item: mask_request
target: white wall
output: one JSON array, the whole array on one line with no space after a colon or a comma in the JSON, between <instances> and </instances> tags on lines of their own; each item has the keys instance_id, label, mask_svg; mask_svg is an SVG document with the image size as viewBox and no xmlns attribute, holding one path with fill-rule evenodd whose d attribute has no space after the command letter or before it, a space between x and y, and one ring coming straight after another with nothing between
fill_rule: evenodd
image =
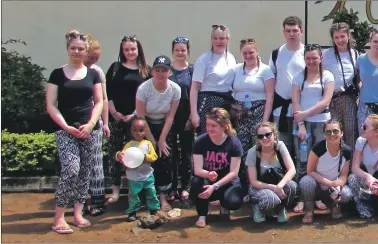
<instances>
[{"instance_id":1,"label":"white wall","mask_svg":"<svg viewBox=\"0 0 378 244\"><path fill-rule=\"evenodd\" d=\"M210 33L212 24L225 24L230 28L232 37L229 49L240 62L239 45L240 39L249 38L255 38L258 43L263 61L267 63L271 50L284 42L282 31L282 20L289 15L298 15L304 22L304 1L2 1L2 39L7 40L8 38L21 39L27 42L28 47L15 46L16 49L31 56L32 61L48 69L44 74L48 77L51 70L67 62L64 34L71 29L77 29L83 32L90 32L99 40L103 47L103 52L99 64L106 71L111 63L117 58L120 41L125 34L136 34L138 39L142 42L148 63L152 64L154 58L160 54L171 55L171 40L177 36L186 36L190 39L192 48L190 61L194 62L199 55L210 48ZM336 1L330 1L315 5L314 2L309 2L309 42L329 45L328 29L331 21L321 22L322 18L330 12ZM366 20L365 7L365 1L357 2L347 1L347 8L352 7L361 12L361 19ZM372 15L378 17L378 7Z\"/></svg>"}]
</instances>

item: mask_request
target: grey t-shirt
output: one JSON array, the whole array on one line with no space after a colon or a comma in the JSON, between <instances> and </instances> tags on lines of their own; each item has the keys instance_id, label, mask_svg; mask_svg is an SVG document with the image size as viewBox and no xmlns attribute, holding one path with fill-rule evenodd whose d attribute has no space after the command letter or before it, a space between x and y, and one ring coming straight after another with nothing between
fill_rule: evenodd
<instances>
[{"instance_id":1,"label":"grey t-shirt","mask_svg":"<svg viewBox=\"0 0 378 244\"><path fill-rule=\"evenodd\" d=\"M270 168L281 168L281 166L277 157L276 157L274 161L272 162L266 162L263 160L261 160L260 167L260 175L262 175ZM250 149L249 149L246 160L245 164L249 167L256 167L256 144L255 146ZM285 144L281 141L278 143L281 156L284 157L289 154L288 150Z\"/></svg>"},{"instance_id":2,"label":"grey t-shirt","mask_svg":"<svg viewBox=\"0 0 378 244\"><path fill-rule=\"evenodd\" d=\"M362 161L366 168L369 174L373 175L375 171L374 167L378 162L378 150L374 152L373 153L369 145L365 143L368 141L365 138L361 137L359 137L356 142L355 146L355 150L363 152L362 153Z\"/></svg>"}]
</instances>

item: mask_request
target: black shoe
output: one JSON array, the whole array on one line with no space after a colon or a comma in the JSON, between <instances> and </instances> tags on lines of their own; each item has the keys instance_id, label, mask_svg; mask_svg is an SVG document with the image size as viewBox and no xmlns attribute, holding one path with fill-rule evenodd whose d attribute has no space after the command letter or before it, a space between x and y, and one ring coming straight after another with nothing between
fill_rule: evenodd
<instances>
[{"instance_id":1,"label":"black shoe","mask_svg":"<svg viewBox=\"0 0 378 244\"><path fill-rule=\"evenodd\" d=\"M157 214L157 210L151 210L150 213L150 215L156 215Z\"/></svg>"},{"instance_id":2,"label":"black shoe","mask_svg":"<svg viewBox=\"0 0 378 244\"><path fill-rule=\"evenodd\" d=\"M129 214L127 220L130 222L138 220L137 219L136 213L134 212Z\"/></svg>"}]
</instances>

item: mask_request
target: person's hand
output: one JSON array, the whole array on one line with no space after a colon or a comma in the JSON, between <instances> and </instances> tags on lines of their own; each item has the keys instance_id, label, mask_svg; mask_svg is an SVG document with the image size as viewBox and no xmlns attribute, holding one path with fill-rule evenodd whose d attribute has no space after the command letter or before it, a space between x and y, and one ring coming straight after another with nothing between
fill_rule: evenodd
<instances>
[{"instance_id":1,"label":"person's hand","mask_svg":"<svg viewBox=\"0 0 378 244\"><path fill-rule=\"evenodd\" d=\"M184 130L186 131L190 131L193 130L193 126L191 120L187 120L187 122L186 122Z\"/></svg>"},{"instance_id":2,"label":"person's hand","mask_svg":"<svg viewBox=\"0 0 378 244\"><path fill-rule=\"evenodd\" d=\"M294 113L294 118L295 122L299 123L300 122L305 120L308 116L306 112L304 111L298 111Z\"/></svg>"},{"instance_id":3,"label":"person's hand","mask_svg":"<svg viewBox=\"0 0 378 244\"><path fill-rule=\"evenodd\" d=\"M64 130L68 133L70 134L76 138L78 138L78 136L80 132L78 129L72 126L67 126Z\"/></svg>"},{"instance_id":4,"label":"person's hand","mask_svg":"<svg viewBox=\"0 0 378 244\"><path fill-rule=\"evenodd\" d=\"M169 150L171 150L171 149L167 144L165 140L163 141L164 140L159 140L158 145L159 151L159 155L161 158L162 152L165 156L169 156L170 154Z\"/></svg>"},{"instance_id":5,"label":"person's hand","mask_svg":"<svg viewBox=\"0 0 378 244\"><path fill-rule=\"evenodd\" d=\"M127 169L128 168L125 163L124 160L124 153L123 152L119 152L117 155L117 160Z\"/></svg>"},{"instance_id":6,"label":"person's hand","mask_svg":"<svg viewBox=\"0 0 378 244\"><path fill-rule=\"evenodd\" d=\"M331 183L331 187L337 188L341 188L341 184L340 180L337 179L337 180L332 181Z\"/></svg>"},{"instance_id":7,"label":"person's hand","mask_svg":"<svg viewBox=\"0 0 378 244\"><path fill-rule=\"evenodd\" d=\"M193 113L195 114L191 114L191 119L192 125L196 128L200 126L200 118L198 114L199 113Z\"/></svg>"},{"instance_id":8,"label":"person's hand","mask_svg":"<svg viewBox=\"0 0 378 244\"><path fill-rule=\"evenodd\" d=\"M218 175L215 171L212 171L208 173L208 177L207 177L211 183L212 182L213 182L217 179Z\"/></svg>"},{"instance_id":9,"label":"person's hand","mask_svg":"<svg viewBox=\"0 0 378 244\"><path fill-rule=\"evenodd\" d=\"M369 175L366 180L365 183L366 181L366 186L370 188L372 188L372 186L375 182L376 184L378 183L378 179L374 178L373 176L369 174Z\"/></svg>"},{"instance_id":10,"label":"person's hand","mask_svg":"<svg viewBox=\"0 0 378 244\"><path fill-rule=\"evenodd\" d=\"M300 126L298 132L298 136L299 140L300 140L302 141L308 139L306 138L307 136L307 132L305 126Z\"/></svg>"},{"instance_id":11,"label":"person's hand","mask_svg":"<svg viewBox=\"0 0 378 244\"><path fill-rule=\"evenodd\" d=\"M103 128L103 132L105 137L109 138L110 136L110 130L108 124L105 125L104 123Z\"/></svg>"},{"instance_id":12,"label":"person's hand","mask_svg":"<svg viewBox=\"0 0 378 244\"><path fill-rule=\"evenodd\" d=\"M92 131L94 127L95 126L91 123L87 123L87 124L82 125L77 129L81 132L78 135L79 138L81 138L85 139L89 137L89 135Z\"/></svg>"},{"instance_id":13,"label":"person's hand","mask_svg":"<svg viewBox=\"0 0 378 244\"><path fill-rule=\"evenodd\" d=\"M128 115L127 115L122 118L122 121L126 123L127 123L135 116L132 114Z\"/></svg>"},{"instance_id":14,"label":"person's hand","mask_svg":"<svg viewBox=\"0 0 378 244\"><path fill-rule=\"evenodd\" d=\"M114 113L116 114L112 114L112 116L118 123L118 121L122 121L125 116L121 113L119 112Z\"/></svg>"},{"instance_id":15,"label":"person's hand","mask_svg":"<svg viewBox=\"0 0 378 244\"><path fill-rule=\"evenodd\" d=\"M278 195L280 199L284 199L288 197L287 196L283 190L283 188L277 185L276 184L274 192Z\"/></svg>"},{"instance_id":16,"label":"person's hand","mask_svg":"<svg viewBox=\"0 0 378 244\"><path fill-rule=\"evenodd\" d=\"M214 186L212 185L207 185L203 186L204 190L205 188L206 190L199 194L198 197L202 199L207 199L211 196L214 191Z\"/></svg>"}]
</instances>

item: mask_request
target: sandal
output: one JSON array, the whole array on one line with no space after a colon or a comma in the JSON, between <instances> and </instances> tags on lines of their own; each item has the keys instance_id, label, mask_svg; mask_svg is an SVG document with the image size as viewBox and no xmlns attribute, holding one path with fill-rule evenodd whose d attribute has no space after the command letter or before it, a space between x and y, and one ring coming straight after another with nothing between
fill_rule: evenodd
<instances>
[{"instance_id":1,"label":"sandal","mask_svg":"<svg viewBox=\"0 0 378 244\"><path fill-rule=\"evenodd\" d=\"M185 190L184 189L181 193L181 200L184 201L189 199L189 192Z\"/></svg>"},{"instance_id":2,"label":"sandal","mask_svg":"<svg viewBox=\"0 0 378 244\"><path fill-rule=\"evenodd\" d=\"M91 222L89 220L85 219L81 220L83 221L78 221L74 220L73 223L73 225L79 228L86 228L90 226L91 226Z\"/></svg>"},{"instance_id":3,"label":"sandal","mask_svg":"<svg viewBox=\"0 0 378 244\"><path fill-rule=\"evenodd\" d=\"M302 213L304 209L304 202L298 202L296 206L294 207L293 211L296 213Z\"/></svg>"},{"instance_id":4,"label":"sandal","mask_svg":"<svg viewBox=\"0 0 378 244\"><path fill-rule=\"evenodd\" d=\"M220 205L220 201L218 200L210 202L211 205L214 206L219 206Z\"/></svg>"},{"instance_id":5,"label":"sandal","mask_svg":"<svg viewBox=\"0 0 378 244\"><path fill-rule=\"evenodd\" d=\"M91 208L89 211L90 215L93 216L98 216L103 214L104 212L105 211L101 208Z\"/></svg>"},{"instance_id":6,"label":"sandal","mask_svg":"<svg viewBox=\"0 0 378 244\"><path fill-rule=\"evenodd\" d=\"M167 196L167 200L170 201L174 201L175 200L177 196L177 192L173 191Z\"/></svg>"},{"instance_id":7,"label":"sandal","mask_svg":"<svg viewBox=\"0 0 378 244\"><path fill-rule=\"evenodd\" d=\"M306 212L302 220L303 223L305 224L309 224L313 223L314 213L312 212Z\"/></svg>"},{"instance_id":8,"label":"sandal","mask_svg":"<svg viewBox=\"0 0 378 244\"><path fill-rule=\"evenodd\" d=\"M107 203L112 204L117 202L119 198L119 194L114 194L108 199Z\"/></svg>"},{"instance_id":9,"label":"sandal","mask_svg":"<svg viewBox=\"0 0 378 244\"><path fill-rule=\"evenodd\" d=\"M316 201L315 200L315 205L317 209L322 210L326 210L327 208L327 206L320 200Z\"/></svg>"},{"instance_id":10,"label":"sandal","mask_svg":"<svg viewBox=\"0 0 378 244\"><path fill-rule=\"evenodd\" d=\"M73 231L69 225L61 225L59 226L52 226L52 230L57 233L60 234L69 234L73 233Z\"/></svg>"},{"instance_id":11,"label":"sandal","mask_svg":"<svg viewBox=\"0 0 378 244\"><path fill-rule=\"evenodd\" d=\"M199 219L195 224L197 228L202 228L206 227L206 221L204 220Z\"/></svg>"}]
</instances>

